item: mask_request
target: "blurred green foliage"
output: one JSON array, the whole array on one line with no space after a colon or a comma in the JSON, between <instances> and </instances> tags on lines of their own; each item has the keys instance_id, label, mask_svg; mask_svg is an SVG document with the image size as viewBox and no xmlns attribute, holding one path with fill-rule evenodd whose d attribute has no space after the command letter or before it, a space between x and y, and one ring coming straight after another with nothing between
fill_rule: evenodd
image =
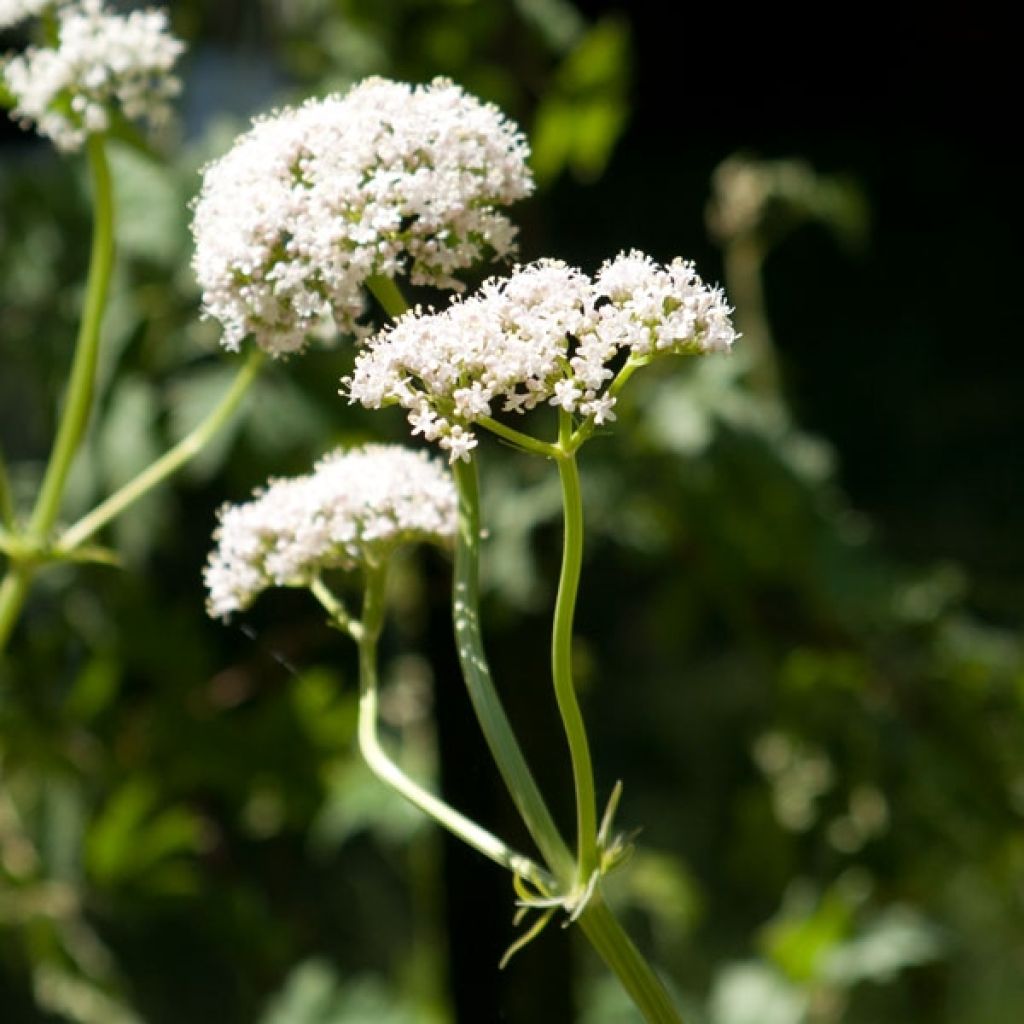
<instances>
[{"instance_id":1,"label":"blurred green foliage","mask_svg":"<svg viewBox=\"0 0 1024 1024\"><path fill-rule=\"evenodd\" d=\"M623 778L622 826L644 826L636 856L609 889L697 1022L712 1024L862 1024L900 1020L1013 1024L1024 1014L1024 656L1019 634L976 613L972 573L956 564L904 565L842 493L834 449L794 421L762 290L765 259L803 225L824 224L837 238L870 248L866 197L851 183L795 162L765 162L735 157L716 175L711 221L746 342L733 356L649 370L627 391L616 430L588 445L583 460L589 543L576 652L602 790ZM43 577L0 679L0 1017L6 1022L319 1024L452 1021L461 988L495 988L520 1020L543 1023L545 937L499 979L495 963L510 934L511 892L486 977L468 976L446 944L440 840L418 816L375 782L353 752L354 690L350 653L307 602L289 592L271 595L229 628L203 619L200 575L217 504L242 497L269 475L298 472L335 443L405 433L399 416L371 416L340 403L336 385L353 358L346 346L320 348L266 373L241 418L182 475L119 519L109 538L124 567L56 567ZM64 509L69 520L184 434L223 392L234 364L216 351L215 327L198 319L187 226L199 166L225 148L247 114L377 73L420 79L442 72L503 106L531 132L542 195L524 209L524 247L544 234L556 179L591 182L605 171L628 121L634 33L624 16L589 21L565 0L405 0L387 5L356 0L206 4L184 0L173 13L194 51L184 135L164 163L124 146L114 155L121 257L105 334L97 412ZM7 144L0 167L0 428L21 513L38 480L67 363L83 277L89 211L81 168L37 146ZM485 453L486 576L491 656L542 773L568 785L548 703L545 630L559 542L557 485L546 468L491 445ZM448 633L430 617L430 572L403 565L387 647L389 723L417 777L436 778L446 755L435 737L431 703L458 699L458 686L421 655L450 649ZM580 953L575 999L587 1024L634 1020L614 985ZM479 777L484 799L498 784L476 763L453 770ZM633 240L609 237L594 262ZM475 908L475 891L454 894Z\"/></svg>"}]
</instances>

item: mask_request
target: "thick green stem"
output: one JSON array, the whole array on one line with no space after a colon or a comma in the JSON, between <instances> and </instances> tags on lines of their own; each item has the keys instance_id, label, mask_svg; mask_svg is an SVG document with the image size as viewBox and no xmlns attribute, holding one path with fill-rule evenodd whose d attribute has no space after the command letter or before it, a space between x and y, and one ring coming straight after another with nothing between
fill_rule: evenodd
<instances>
[{"instance_id":1,"label":"thick green stem","mask_svg":"<svg viewBox=\"0 0 1024 1024\"><path fill-rule=\"evenodd\" d=\"M29 523L28 532L35 540L44 541L57 518L68 474L86 428L91 409L103 314L106 306L114 255L114 211L111 181L103 136L90 136L85 144L94 190L94 229L84 306L66 400L44 479Z\"/></svg>"},{"instance_id":2,"label":"thick green stem","mask_svg":"<svg viewBox=\"0 0 1024 1024\"><path fill-rule=\"evenodd\" d=\"M57 545L58 552L70 552L92 536L150 490L168 478L203 449L233 415L256 378L266 358L262 350L254 349L240 369L231 387L208 416L174 446L132 480L123 486L63 533Z\"/></svg>"},{"instance_id":3,"label":"thick green stem","mask_svg":"<svg viewBox=\"0 0 1024 1024\"><path fill-rule=\"evenodd\" d=\"M456 461L453 468L459 499L459 525L456 548L453 605L453 615L459 659L471 701L493 758L513 800L537 846L562 886L572 886L576 877L575 864L534 780L494 686L484 651L479 624L479 553L480 519L477 473L475 462Z\"/></svg>"},{"instance_id":4,"label":"thick green stem","mask_svg":"<svg viewBox=\"0 0 1024 1024\"><path fill-rule=\"evenodd\" d=\"M556 698L570 751L576 796L577 818L577 885L585 888L598 864L596 799L592 763L586 731L572 676L572 634L575 606L581 575L583 544L583 511L579 475L574 454L568 454L556 459L562 488L564 528L562 564L554 615L551 652L552 675ZM567 444L571 428L570 415L562 410L560 414L560 439Z\"/></svg>"},{"instance_id":5,"label":"thick green stem","mask_svg":"<svg viewBox=\"0 0 1024 1024\"><path fill-rule=\"evenodd\" d=\"M0 585L0 654L1 656L17 621L31 582L31 573L22 567L9 565Z\"/></svg>"},{"instance_id":6,"label":"thick green stem","mask_svg":"<svg viewBox=\"0 0 1024 1024\"><path fill-rule=\"evenodd\" d=\"M377 650L385 609L386 565L367 571L362 618L360 622L352 621L341 603L319 579L309 587L338 626L353 637L359 650L360 692L357 732L360 749L368 765L378 778L455 836L494 862L544 889L550 889L554 883L552 877L529 858L517 851L411 779L387 754L378 736L378 691Z\"/></svg>"},{"instance_id":7,"label":"thick green stem","mask_svg":"<svg viewBox=\"0 0 1024 1024\"><path fill-rule=\"evenodd\" d=\"M598 890L578 919L578 924L595 950L608 967L614 972L648 1024L682 1024L682 1019L664 985L630 939L603 899Z\"/></svg>"},{"instance_id":8,"label":"thick green stem","mask_svg":"<svg viewBox=\"0 0 1024 1024\"><path fill-rule=\"evenodd\" d=\"M114 256L114 210L111 180L102 136L91 136L85 145L93 187L94 228L84 304L65 403L43 481L27 529L28 538L38 546L45 545L58 515L68 475L86 427L91 409L103 314L106 305ZM35 569L34 565L24 562L20 565L10 564L0 587L0 652L4 649L24 605Z\"/></svg>"},{"instance_id":9,"label":"thick green stem","mask_svg":"<svg viewBox=\"0 0 1024 1024\"><path fill-rule=\"evenodd\" d=\"M396 319L408 311L409 307L400 289L392 278L382 275L374 275L366 279L365 286L375 297L389 317Z\"/></svg>"}]
</instances>

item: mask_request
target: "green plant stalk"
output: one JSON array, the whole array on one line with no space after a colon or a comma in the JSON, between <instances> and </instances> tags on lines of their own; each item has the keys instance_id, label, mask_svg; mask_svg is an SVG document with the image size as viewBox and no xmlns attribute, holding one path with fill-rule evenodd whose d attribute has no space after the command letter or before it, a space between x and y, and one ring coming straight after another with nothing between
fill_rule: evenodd
<instances>
[{"instance_id":1,"label":"green plant stalk","mask_svg":"<svg viewBox=\"0 0 1024 1024\"><path fill-rule=\"evenodd\" d=\"M103 316L107 301L114 257L114 206L111 180L103 136L90 136L86 143L86 153L93 186L94 225L84 304L65 403L41 488L28 524L27 536L36 546L43 547L58 515L70 468L85 431L91 409ZM36 568L35 564L25 561L18 565L9 564L0 591L0 652L4 649L22 609Z\"/></svg>"},{"instance_id":2,"label":"green plant stalk","mask_svg":"<svg viewBox=\"0 0 1024 1024\"><path fill-rule=\"evenodd\" d=\"M139 474L65 531L56 546L57 553L69 553L91 537L149 491L167 479L202 450L223 427L238 408L257 376L266 359L261 349L254 348L240 368L231 386L213 410L200 423L175 445Z\"/></svg>"},{"instance_id":3,"label":"green plant stalk","mask_svg":"<svg viewBox=\"0 0 1024 1024\"><path fill-rule=\"evenodd\" d=\"M377 650L384 617L387 568L386 564L367 570L362 617L359 622L353 621L336 598L320 580L315 580L309 588L338 626L354 638L359 652L360 686L357 732L361 753L375 775L425 814L471 847L501 866L545 889L550 889L555 883L548 872L411 779L390 757L382 746L378 733L378 693Z\"/></svg>"},{"instance_id":4,"label":"green plant stalk","mask_svg":"<svg viewBox=\"0 0 1024 1024\"><path fill-rule=\"evenodd\" d=\"M22 566L9 564L0 586L0 655L2 655L8 640L14 628L28 592L31 581L31 572Z\"/></svg>"},{"instance_id":5,"label":"green plant stalk","mask_svg":"<svg viewBox=\"0 0 1024 1024\"><path fill-rule=\"evenodd\" d=\"M493 683L483 646L479 623L479 551L480 519L477 471L475 463L456 462L452 469L458 493L459 519L456 545L453 596L453 618L460 665L473 708L495 763L521 816L544 859L562 887L570 887L575 877L575 863L534 780ZM389 278L374 276L365 284L391 318L398 318L409 308L398 286Z\"/></svg>"},{"instance_id":6,"label":"green plant stalk","mask_svg":"<svg viewBox=\"0 0 1024 1024\"><path fill-rule=\"evenodd\" d=\"M664 985L631 940L605 902L599 887L576 922L596 952L617 977L648 1024L683 1024L683 1020Z\"/></svg>"},{"instance_id":7,"label":"green plant stalk","mask_svg":"<svg viewBox=\"0 0 1024 1024\"><path fill-rule=\"evenodd\" d=\"M562 890L567 892L576 884L578 869L535 783L494 687L484 649L479 624L479 550L480 528L479 488L476 463L457 460L452 468L459 499L459 519L455 559L453 611L459 659L473 707L494 760L520 814ZM599 885L576 921L598 954L617 977L649 1024L683 1024L666 990L604 902ZM376 278L366 283L390 317L398 317L409 308L392 280ZM564 451L570 455L595 429L591 420L574 433ZM612 386L617 391L646 360L634 360L625 366ZM544 445L543 455L550 455L552 446ZM519 438L507 438L518 444Z\"/></svg>"},{"instance_id":8,"label":"green plant stalk","mask_svg":"<svg viewBox=\"0 0 1024 1024\"><path fill-rule=\"evenodd\" d=\"M458 493L459 518L454 572L453 616L459 658L470 699L493 758L511 796L539 850L565 890L575 883L576 865L552 817L531 773L494 686L484 651L479 624L479 555L480 521L478 481L476 463L457 461L452 467Z\"/></svg>"},{"instance_id":9,"label":"green plant stalk","mask_svg":"<svg viewBox=\"0 0 1024 1024\"><path fill-rule=\"evenodd\" d=\"M556 460L562 489L564 530L562 563L553 622L551 652L552 677L558 706L570 751L575 789L577 817L577 887L583 891L598 866L596 797L592 763L587 735L572 676L572 634L576 599L580 583L584 533L582 500L579 474L574 453L561 456ZM570 413L559 410L559 442L568 446L572 427Z\"/></svg>"},{"instance_id":10,"label":"green plant stalk","mask_svg":"<svg viewBox=\"0 0 1024 1024\"><path fill-rule=\"evenodd\" d=\"M43 543L57 518L68 474L84 434L91 409L103 314L106 306L114 256L114 210L111 180L103 136L90 136L85 145L93 186L94 208L94 228L84 307L65 406L60 421L54 446L28 528L31 537Z\"/></svg>"}]
</instances>

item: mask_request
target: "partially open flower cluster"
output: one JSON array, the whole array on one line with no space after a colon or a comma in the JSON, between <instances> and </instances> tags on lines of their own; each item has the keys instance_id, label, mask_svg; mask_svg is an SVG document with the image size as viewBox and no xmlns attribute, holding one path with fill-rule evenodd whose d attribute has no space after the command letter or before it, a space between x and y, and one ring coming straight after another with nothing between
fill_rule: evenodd
<instances>
[{"instance_id":1,"label":"partially open flower cluster","mask_svg":"<svg viewBox=\"0 0 1024 1024\"><path fill-rule=\"evenodd\" d=\"M180 82L170 73L185 46L170 34L166 12L155 10L136 11L123 15L109 12L102 0L78 0L58 8L58 39L56 47L29 47L22 55L11 58L3 67L3 78L17 102L11 115L27 125L34 122L40 134L50 137L61 150L79 150L88 135L108 130L112 107L118 107L128 119L146 118L153 125L165 122L170 113L169 100L180 91Z\"/></svg>"},{"instance_id":2,"label":"partially open flower cluster","mask_svg":"<svg viewBox=\"0 0 1024 1024\"><path fill-rule=\"evenodd\" d=\"M504 257L513 247L516 229L498 208L525 197L532 189L525 139L494 105L484 104L444 78L416 87L372 77L348 91L258 120L225 157L207 167L192 223L196 244L194 268L203 290L205 312L224 324L223 344L233 351L248 334L275 356L299 350L308 336L330 316L341 331L357 331L355 320L364 310L363 284L370 275L392 276L407 269L413 282L449 288L462 287L452 274L488 256Z\"/></svg>"},{"instance_id":3,"label":"partially open flower cluster","mask_svg":"<svg viewBox=\"0 0 1024 1024\"><path fill-rule=\"evenodd\" d=\"M449 472L425 454L398 446L368 445L360 448L332 453L318 462L311 475L272 481L248 503L221 507L215 538L218 543L204 572L210 616L224 617L248 607L261 591L272 586L307 585L320 571L333 568L352 570L376 560L397 544L419 542L445 545L455 537L458 501Z\"/></svg>"},{"instance_id":4,"label":"partially open flower cluster","mask_svg":"<svg viewBox=\"0 0 1024 1024\"><path fill-rule=\"evenodd\" d=\"M736 336L723 292L705 285L690 263L678 259L664 267L635 250L604 263L594 279L558 261L548 260L517 268L509 278L486 281L478 293L437 313L411 312L370 342L357 359L352 376L344 381L351 399L373 409L395 402L408 410L413 430L449 451L451 460L466 458L477 442L469 424L491 414L497 400L502 411L525 412L545 402L600 424L613 419L615 398L606 389L614 375L611 365L622 352L635 357L728 350Z\"/></svg>"},{"instance_id":5,"label":"partially open flower cluster","mask_svg":"<svg viewBox=\"0 0 1024 1024\"><path fill-rule=\"evenodd\" d=\"M0 29L6 29L32 17L39 15L48 8L53 6L61 0L0 0Z\"/></svg>"}]
</instances>

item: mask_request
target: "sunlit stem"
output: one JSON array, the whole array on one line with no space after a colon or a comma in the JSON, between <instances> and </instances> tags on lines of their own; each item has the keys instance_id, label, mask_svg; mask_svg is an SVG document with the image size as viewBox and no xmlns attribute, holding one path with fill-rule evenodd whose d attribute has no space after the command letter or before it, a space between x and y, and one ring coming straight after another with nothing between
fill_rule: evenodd
<instances>
[{"instance_id":1,"label":"sunlit stem","mask_svg":"<svg viewBox=\"0 0 1024 1024\"><path fill-rule=\"evenodd\" d=\"M553 886L553 878L532 860L516 851L413 780L391 759L381 743L378 732L378 693L377 650L384 617L387 569L386 564L367 570L361 621L352 620L342 604L320 580L315 580L309 587L338 627L352 636L359 648L360 692L357 732L360 750L369 767L379 779L444 828L471 847L501 866L539 886Z\"/></svg>"},{"instance_id":2,"label":"sunlit stem","mask_svg":"<svg viewBox=\"0 0 1024 1024\"><path fill-rule=\"evenodd\" d=\"M63 533L56 546L57 553L70 552L92 536L148 492L171 476L200 452L225 425L238 408L256 378L266 358L262 350L254 348L239 370L231 386L214 409L190 432L157 460Z\"/></svg>"},{"instance_id":3,"label":"sunlit stem","mask_svg":"<svg viewBox=\"0 0 1024 1024\"><path fill-rule=\"evenodd\" d=\"M562 488L564 528L562 564L553 622L551 656L552 674L556 698L570 751L576 796L577 822L577 887L585 887L598 865L597 844L597 815L594 778L588 739L572 676L572 633L576 600L581 576L584 531L582 501L579 473L574 454L565 454L556 459ZM571 419L568 412L559 410L559 441L566 446L570 443Z\"/></svg>"},{"instance_id":4,"label":"sunlit stem","mask_svg":"<svg viewBox=\"0 0 1024 1024\"><path fill-rule=\"evenodd\" d=\"M617 399L620 393L633 375L637 370L650 364L652 356L630 356L609 386L607 392L608 397ZM597 425L592 417L586 420L573 432L563 446L565 451L574 452L596 431Z\"/></svg>"},{"instance_id":5,"label":"sunlit stem","mask_svg":"<svg viewBox=\"0 0 1024 1024\"><path fill-rule=\"evenodd\" d=\"M598 954L615 974L642 1014L647 1024L683 1024L682 1018L665 987L646 960L635 946L603 899L599 887L576 922Z\"/></svg>"},{"instance_id":6,"label":"sunlit stem","mask_svg":"<svg viewBox=\"0 0 1024 1024\"><path fill-rule=\"evenodd\" d=\"M526 825L554 875L560 892L579 891L582 873L558 831L528 767L492 681L482 641L479 622L479 546L481 525L476 463L459 460L452 467L459 496L459 526L456 548L453 612L460 663L473 707L496 765ZM608 967L615 973L648 1024L682 1024L667 991L606 906L598 883L591 897L577 917L577 923ZM590 420L571 435L568 421L562 421L558 446L531 439L532 444L524 446L520 432L506 428L505 440L546 457L570 456L596 428ZM409 308L391 279L371 278L368 287L391 317L398 317ZM615 395L646 359L628 361L610 387ZM571 643L572 607L566 602L563 610ZM596 849L596 813L587 827ZM572 542L582 535L582 520ZM536 925L528 934L532 937L540 929ZM552 890L550 881L540 889Z\"/></svg>"},{"instance_id":7,"label":"sunlit stem","mask_svg":"<svg viewBox=\"0 0 1024 1024\"><path fill-rule=\"evenodd\" d=\"M482 416L477 418L478 423L499 437L520 449L527 452L549 458L555 458L559 453L559 448L555 445L544 442L508 426L488 416Z\"/></svg>"},{"instance_id":8,"label":"sunlit stem","mask_svg":"<svg viewBox=\"0 0 1024 1024\"><path fill-rule=\"evenodd\" d=\"M114 256L114 207L111 181L103 136L90 136L86 143L86 152L93 188L94 225L84 304L65 403L44 477L27 529L28 538L37 546L43 547L58 515L69 472L85 431L91 410L103 315L107 300ZM0 652L4 649L23 607L36 567L34 563L24 561L18 564L10 563L0 587Z\"/></svg>"},{"instance_id":9,"label":"sunlit stem","mask_svg":"<svg viewBox=\"0 0 1024 1024\"><path fill-rule=\"evenodd\" d=\"M71 464L83 437L91 409L103 314L107 300L114 255L114 212L112 188L104 141L101 136L90 136L85 144L93 186L94 228L84 306L65 404L44 479L28 527L29 534L39 540L45 539L56 520Z\"/></svg>"},{"instance_id":10,"label":"sunlit stem","mask_svg":"<svg viewBox=\"0 0 1024 1024\"><path fill-rule=\"evenodd\" d=\"M480 521L478 481L475 462L457 461L452 468L459 496L459 526L456 546L453 614L458 653L469 696L486 741L505 784L530 833L549 866L564 887L569 888L576 880L576 866L534 780L493 683L483 646L479 622L479 555Z\"/></svg>"}]
</instances>

